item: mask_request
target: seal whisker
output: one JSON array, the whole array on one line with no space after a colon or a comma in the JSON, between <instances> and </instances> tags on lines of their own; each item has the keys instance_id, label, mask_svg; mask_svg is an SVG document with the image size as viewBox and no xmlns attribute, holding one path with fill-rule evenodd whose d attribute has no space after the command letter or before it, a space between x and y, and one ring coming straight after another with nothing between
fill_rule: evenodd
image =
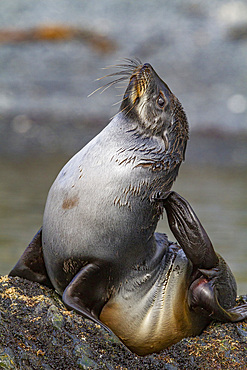
<instances>
[{"instance_id":1,"label":"seal whisker","mask_svg":"<svg viewBox=\"0 0 247 370\"><path fill-rule=\"evenodd\" d=\"M119 111L114 115L113 114L113 118L112 116L111 119L115 118L118 114L123 112L126 111L130 106L132 107L126 112L124 113L128 114L134 107L135 106L130 104L126 106ZM126 98L123 99L126 100L127 100L127 96Z\"/></svg>"},{"instance_id":2,"label":"seal whisker","mask_svg":"<svg viewBox=\"0 0 247 370\"><path fill-rule=\"evenodd\" d=\"M124 75L128 76L126 78L132 74L131 71L118 71L120 72L116 72L109 74L108 74L104 76L97 78L96 81L99 81L106 78L120 75Z\"/></svg>"},{"instance_id":3,"label":"seal whisker","mask_svg":"<svg viewBox=\"0 0 247 370\"><path fill-rule=\"evenodd\" d=\"M122 60L127 62L128 63L132 64L130 65L133 66L131 65L138 67L138 66L143 64L141 60L137 57L136 57L132 59L130 58L123 58Z\"/></svg>"},{"instance_id":4,"label":"seal whisker","mask_svg":"<svg viewBox=\"0 0 247 370\"><path fill-rule=\"evenodd\" d=\"M128 58L120 58L119 61L120 63L117 64L112 66L113 67L119 67L117 66L124 67L136 68L140 65L142 65L142 63L140 59L138 58L132 58L134 59Z\"/></svg>"},{"instance_id":5,"label":"seal whisker","mask_svg":"<svg viewBox=\"0 0 247 370\"><path fill-rule=\"evenodd\" d=\"M122 70L118 72L114 72L105 76L99 78L96 80L100 80L103 79L107 77L110 77L118 75L124 75L131 76L136 69L141 65L141 61L139 64L139 61L130 60L126 59L127 60L134 64L119 64L113 65L103 68L104 69L117 68L121 68Z\"/></svg>"},{"instance_id":6,"label":"seal whisker","mask_svg":"<svg viewBox=\"0 0 247 370\"><path fill-rule=\"evenodd\" d=\"M134 108L134 105L131 106L131 108L125 113L128 115L130 111ZM130 104L129 105L125 107L125 109L130 107ZM124 110L123 108L121 112L125 111Z\"/></svg>"},{"instance_id":7,"label":"seal whisker","mask_svg":"<svg viewBox=\"0 0 247 370\"><path fill-rule=\"evenodd\" d=\"M117 65L112 65L102 68L103 69L117 68L121 68L121 71L111 73L101 77L97 78L96 81L100 81L106 78L118 76L123 76L121 77L116 79L96 89L91 93L87 96L89 97L93 95L95 93L101 90L100 94L101 93L102 93L112 86L121 82L124 81L128 80L133 74L137 68L141 65L141 61L138 58L134 59L125 58L122 60L127 62L126 63L116 64ZM143 82L138 83L138 89L141 90L140 87L142 86Z\"/></svg>"},{"instance_id":8,"label":"seal whisker","mask_svg":"<svg viewBox=\"0 0 247 370\"><path fill-rule=\"evenodd\" d=\"M100 92L101 94L109 88L114 85L122 81L127 79L126 77L122 77L118 79L110 82L103 86L102 87L103 90Z\"/></svg>"},{"instance_id":9,"label":"seal whisker","mask_svg":"<svg viewBox=\"0 0 247 370\"><path fill-rule=\"evenodd\" d=\"M118 79L117 79L106 84L96 89L91 93L87 96L89 97L93 95L95 93L101 90L103 90L99 93L101 94L109 88L114 85L120 82L128 79L128 77L122 77Z\"/></svg>"},{"instance_id":10,"label":"seal whisker","mask_svg":"<svg viewBox=\"0 0 247 370\"><path fill-rule=\"evenodd\" d=\"M139 65L134 66L136 65L122 64L115 64L117 65L113 65L103 68L105 70L113 68L120 68L128 71L132 71L135 70L138 66Z\"/></svg>"},{"instance_id":11,"label":"seal whisker","mask_svg":"<svg viewBox=\"0 0 247 370\"><path fill-rule=\"evenodd\" d=\"M122 101L122 99L112 104L112 106L115 106L121 103Z\"/></svg>"},{"instance_id":12,"label":"seal whisker","mask_svg":"<svg viewBox=\"0 0 247 370\"><path fill-rule=\"evenodd\" d=\"M124 62L126 61L126 63L117 63L119 64L111 65L107 66L102 68L102 70L105 70L113 68L119 68L130 69L134 70L135 69L140 65L142 65L142 63L138 58L134 59L123 58L123 59L118 60L121 62L123 61ZM128 64L129 63L131 64Z\"/></svg>"},{"instance_id":13,"label":"seal whisker","mask_svg":"<svg viewBox=\"0 0 247 370\"><path fill-rule=\"evenodd\" d=\"M96 89L88 95L87 94L88 99L90 97L98 91L102 89L102 86Z\"/></svg>"}]
</instances>

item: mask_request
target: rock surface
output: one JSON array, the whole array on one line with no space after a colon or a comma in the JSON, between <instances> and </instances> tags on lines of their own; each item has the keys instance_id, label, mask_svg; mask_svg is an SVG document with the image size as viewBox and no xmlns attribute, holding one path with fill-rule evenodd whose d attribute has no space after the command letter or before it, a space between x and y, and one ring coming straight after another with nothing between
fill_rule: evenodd
<instances>
[{"instance_id":1,"label":"rock surface","mask_svg":"<svg viewBox=\"0 0 247 370\"><path fill-rule=\"evenodd\" d=\"M108 333L99 326L71 311L67 310L58 296L53 291L38 284L21 279L2 276L0 280L0 369L94 369L165 369L169 370L184 369L246 369L247 345L247 321L235 324L212 323L201 335L194 338L187 338L158 354L140 357L130 352L115 336ZM246 302L247 296L240 298Z\"/></svg>"}]
</instances>

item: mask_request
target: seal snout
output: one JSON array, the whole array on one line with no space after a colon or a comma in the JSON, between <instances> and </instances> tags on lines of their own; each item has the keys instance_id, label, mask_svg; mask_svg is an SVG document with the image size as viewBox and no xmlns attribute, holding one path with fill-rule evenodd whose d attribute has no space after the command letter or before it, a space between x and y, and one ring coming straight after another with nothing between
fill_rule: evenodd
<instances>
[{"instance_id":1,"label":"seal snout","mask_svg":"<svg viewBox=\"0 0 247 370\"><path fill-rule=\"evenodd\" d=\"M147 87L151 77L150 78L152 68L150 64L146 63L143 65L138 66L134 73L132 75L130 79L130 83L132 86L132 90L130 95L132 102L133 105L139 102L139 99L143 96L147 89Z\"/></svg>"}]
</instances>

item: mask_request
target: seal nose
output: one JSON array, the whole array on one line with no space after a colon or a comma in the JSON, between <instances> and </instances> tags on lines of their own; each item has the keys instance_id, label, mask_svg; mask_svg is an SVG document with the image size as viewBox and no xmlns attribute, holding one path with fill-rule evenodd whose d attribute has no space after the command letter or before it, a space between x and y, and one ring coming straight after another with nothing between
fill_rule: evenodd
<instances>
[{"instance_id":1,"label":"seal nose","mask_svg":"<svg viewBox=\"0 0 247 370\"><path fill-rule=\"evenodd\" d=\"M130 79L130 83L129 86L131 86L131 100L133 104L134 104L139 101L140 97L144 94L147 88L148 84L150 80L151 71L152 67L149 63L146 63L141 66L141 64L132 75Z\"/></svg>"},{"instance_id":2,"label":"seal nose","mask_svg":"<svg viewBox=\"0 0 247 370\"><path fill-rule=\"evenodd\" d=\"M151 68L151 65L149 63L145 63L144 62L143 67L146 67Z\"/></svg>"},{"instance_id":3,"label":"seal nose","mask_svg":"<svg viewBox=\"0 0 247 370\"><path fill-rule=\"evenodd\" d=\"M141 68L137 76L139 82L142 82L143 86L143 93L146 90L147 84L150 78L151 73L152 69L152 67L149 63L145 63Z\"/></svg>"},{"instance_id":4,"label":"seal nose","mask_svg":"<svg viewBox=\"0 0 247 370\"><path fill-rule=\"evenodd\" d=\"M148 63L147 63L143 64L143 66L141 68L141 70L152 70L152 66Z\"/></svg>"}]
</instances>

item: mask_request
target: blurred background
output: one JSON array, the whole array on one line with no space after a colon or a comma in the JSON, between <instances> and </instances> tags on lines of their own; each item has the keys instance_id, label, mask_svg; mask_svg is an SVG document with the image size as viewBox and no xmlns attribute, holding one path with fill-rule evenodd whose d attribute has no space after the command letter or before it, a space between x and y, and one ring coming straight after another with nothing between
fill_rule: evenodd
<instances>
[{"instance_id":1,"label":"blurred background","mask_svg":"<svg viewBox=\"0 0 247 370\"><path fill-rule=\"evenodd\" d=\"M191 133L185 163L182 167L174 188L191 203L210 236L217 251L224 256L237 278L239 294L247 293L247 170L247 1L213 0L209 2L192 0L183 1L153 0L102 0L96 1L72 0L41 0L32 2L28 0L1 0L0 5L0 241L0 274L7 274L41 225L43 211L48 190L63 164L103 128L117 111L120 105L113 105L120 100L125 86L120 89L110 88L102 94L96 93L90 97L86 96L102 85L96 79L109 72L101 68L117 63L124 57L131 58L136 57L151 64L183 104L189 120ZM167 232L173 241L164 217L159 224L159 231Z\"/></svg>"}]
</instances>

